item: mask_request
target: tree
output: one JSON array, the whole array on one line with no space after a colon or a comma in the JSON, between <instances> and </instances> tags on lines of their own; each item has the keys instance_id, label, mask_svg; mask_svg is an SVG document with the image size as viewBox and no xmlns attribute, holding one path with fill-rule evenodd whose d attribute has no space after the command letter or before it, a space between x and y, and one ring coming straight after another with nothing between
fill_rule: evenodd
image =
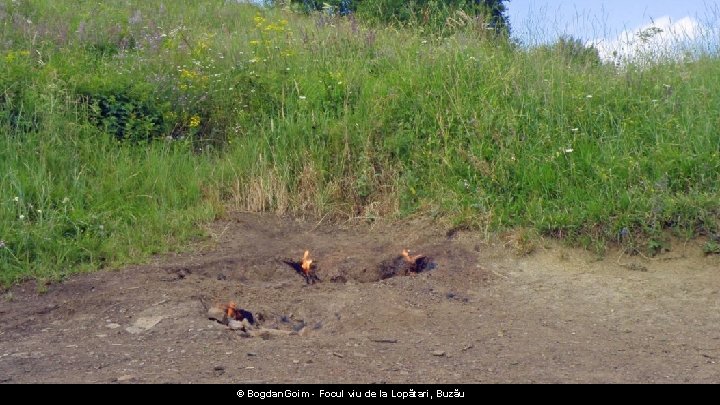
<instances>
[{"instance_id":1,"label":"tree","mask_svg":"<svg viewBox=\"0 0 720 405\"><path fill-rule=\"evenodd\" d=\"M569 36L561 36L558 40L552 47L556 53L568 63L577 63L585 65L599 65L601 62L598 49L594 46L585 44L582 40Z\"/></svg>"},{"instance_id":2,"label":"tree","mask_svg":"<svg viewBox=\"0 0 720 405\"><path fill-rule=\"evenodd\" d=\"M483 16L487 27L509 36L510 26L506 3L511 0L416 0L412 1L400 0L290 0L286 1L276 0L275 4L289 3L296 4L306 11L317 11L330 8L334 12L345 15L358 11L360 15L379 22L394 22L407 23L413 21L425 23L429 20L436 21L443 21L457 11L462 11L471 16Z\"/></svg>"},{"instance_id":3,"label":"tree","mask_svg":"<svg viewBox=\"0 0 720 405\"><path fill-rule=\"evenodd\" d=\"M509 34L510 28L509 19L507 13L507 8L504 3L510 0L468 0L469 3L474 3L474 7L479 7L479 11L484 13L488 21L487 20L488 25L497 31L504 31Z\"/></svg>"}]
</instances>

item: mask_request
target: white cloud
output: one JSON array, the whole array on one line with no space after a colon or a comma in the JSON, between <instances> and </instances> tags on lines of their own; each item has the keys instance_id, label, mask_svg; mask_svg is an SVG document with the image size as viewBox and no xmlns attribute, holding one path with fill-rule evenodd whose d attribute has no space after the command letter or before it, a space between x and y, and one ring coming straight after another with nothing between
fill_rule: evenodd
<instances>
[{"instance_id":1,"label":"white cloud","mask_svg":"<svg viewBox=\"0 0 720 405\"><path fill-rule=\"evenodd\" d=\"M703 29L698 21L691 17L686 17L673 22L670 17L665 16L655 20L649 24L643 25L631 30L622 31L615 39L598 39L588 42L597 48L602 59L608 61L613 61L619 64L656 60L664 58L675 58L683 55L684 51L688 50L703 37Z\"/></svg>"}]
</instances>

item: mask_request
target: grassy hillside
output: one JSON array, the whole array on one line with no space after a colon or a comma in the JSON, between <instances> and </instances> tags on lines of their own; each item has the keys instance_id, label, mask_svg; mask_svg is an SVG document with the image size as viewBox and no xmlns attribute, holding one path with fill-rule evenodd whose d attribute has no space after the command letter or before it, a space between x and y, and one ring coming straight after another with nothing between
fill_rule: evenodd
<instances>
[{"instance_id":1,"label":"grassy hillside","mask_svg":"<svg viewBox=\"0 0 720 405\"><path fill-rule=\"evenodd\" d=\"M682 237L717 234L720 209L720 60L715 56L620 69L569 58L548 49L528 50L486 39L487 31L468 23L453 34L440 35L417 28L369 28L352 20L321 16L307 16L224 1L136 1L110 2L30 0L1 0L0 9L0 283L7 284L25 278L58 278L75 271L142 260L150 254L176 248L202 233L200 225L232 209L363 219L419 213L444 218L457 226L478 229L525 228L599 247L612 240L652 251L662 247L668 230Z\"/></svg>"}]
</instances>

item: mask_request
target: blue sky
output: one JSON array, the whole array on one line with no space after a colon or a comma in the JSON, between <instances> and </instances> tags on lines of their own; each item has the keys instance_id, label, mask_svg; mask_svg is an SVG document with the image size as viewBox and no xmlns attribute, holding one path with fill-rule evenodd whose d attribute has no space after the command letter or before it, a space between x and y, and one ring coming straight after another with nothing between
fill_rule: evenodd
<instances>
[{"instance_id":1,"label":"blue sky","mask_svg":"<svg viewBox=\"0 0 720 405\"><path fill-rule=\"evenodd\" d=\"M601 54L609 55L614 51L620 49L623 54L634 54L639 46L636 33L655 26L662 31L654 36L649 43L642 44L643 47L656 49L680 41L696 41L718 43L717 29L720 16L720 7L714 1L696 0L510 0L507 4L514 37L529 45L554 41L560 34L567 34L594 44L601 49ZM708 36L713 37L708 42Z\"/></svg>"},{"instance_id":2,"label":"blue sky","mask_svg":"<svg viewBox=\"0 0 720 405\"><path fill-rule=\"evenodd\" d=\"M718 7L713 1L697 0L520 0L511 0L507 3L511 23L518 36L527 36L529 32L534 37L538 34L547 35L551 40L561 33L565 33L587 40L597 38L608 38L616 36L624 30L632 30L649 24L653 21L668 17L672 21L679 21L687 17L698 20L702 20L708 17L717 17Z\"/></svg>"}]
</instances>

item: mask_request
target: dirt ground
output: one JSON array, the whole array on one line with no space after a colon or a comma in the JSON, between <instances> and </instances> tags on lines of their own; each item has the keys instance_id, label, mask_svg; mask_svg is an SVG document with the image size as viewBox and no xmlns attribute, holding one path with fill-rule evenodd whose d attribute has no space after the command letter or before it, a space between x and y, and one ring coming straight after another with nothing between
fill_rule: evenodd
<instances>
[{"instance_id":1,"label":"dirt ground","mask_svg":"<svg viewBox=\"0 0 720 405\"><path fill-rule=\"evenodd\" d=\"M266 215L236 214L213 225L211 240L185 254L159 256L151 264L74 276L39 295L35 283L24 283L4 292L0 305L0 383L64 382L195 383L425 383L720 382L720 257L703 255L698 243L677 244L656 260L609 251L602 260L587 251L569 249L551 241L541 242L533 254L522 256L502 237L487 239L466 231L448 237L443 229L422 221L378 226L330 226ZM231 302L253 313L266 332L252 338L208 318L207 308ZM382 262L393 259L405 248L430 256L437 267L428 271L378 280ZM282 259L299 259L307 248L318 263L320 282L310 286Z\"/></svg>"}]
</instances>

